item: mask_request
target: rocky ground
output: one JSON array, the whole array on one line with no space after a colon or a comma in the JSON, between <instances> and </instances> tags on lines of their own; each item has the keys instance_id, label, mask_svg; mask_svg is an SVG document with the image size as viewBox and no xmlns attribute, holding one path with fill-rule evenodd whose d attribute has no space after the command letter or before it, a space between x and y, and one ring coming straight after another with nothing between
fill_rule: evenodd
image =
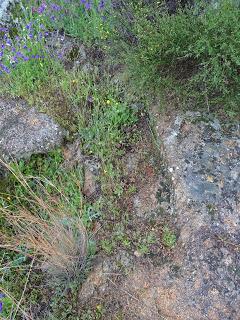
<instances>
[{"instance_id":1,"label":"rocky ground","mask_svg":"<svg viewBox=\"0 0 240 320\"><path fill-rule=\"evenodd\" d=\"M95 266L94 270L80 291L79 300L80 306L105 302L106 309L111 311L105 319L115 319L117 313L124 319L168 319L197 320L204 319L215 320L238 319L239 311L239 264L240 260L239 249L240 238L239 227L239 133L238 124L226 128L216 119L206 114L188 112L184 114L156 115L156 130L161 146L161 153L148 149L152 142L146 141L128 156L126 167L129 177L135 176L138 191L130 201L132 206L128 207L131 222L129 227L133 233L138 227L144 233L144 227L156 231L157 241L146 256L136 251L130 252L121 248L111 257L103 259ZM161 240L162 225L167 223L173 225L178 234L176 246L170 250L166 250ZM165 165L156 166L163 155ZM144 151L149 157L144 157Z\"/></svg>"},{"instance_id":2,"label":"rocky ground","mask_svg":"<svg viewBox=\"0 0 240 320\"><path fill-rule=\"evenodd\" d=\"M109 254L99 253L94 262L93 270L80 290L79 297L79 313L94 306L103 304L107 312L104 319L135 319L228 320L237 320L240 312L239 273L240 254L239 207L239 128L237 124L227 126L208 114L196 112L160 114L157 106L153 107L156 136L154 141L147 118L143 117L138 129L143 138L121 159L124 174L122 179L124 186L134 184L136 190L119 201L121 209L126 212L126 224L123 224L123 218L106 221L107 225L124 225L124 236L131 240L131 245L123 246L124 240L119 242ZM0 136L1 156L12 156L16 158L49 151L63 142L64 132L53 120L20 102L1 99ZM72 166L79 162L85 162L85 180L84 193L88 198L97 193L98 187L94 182L99 172L99 165L91 165L91 159L84 158L79 149L78 141L65 147L64 152L66 166ZM166 225L177 235L176 243L169 247L163 237ZM114 229L99 225L96 237L100 241ZM143 251L138 242L142 236L146 247Z\"/></svg>"},{"instance_id":3,"label":"rocky ground","mask_svg":"<svg viewBox=\"0 0 240 320\"><path fill-rule=\"evenodd\" d=\"M10 160L18 160L24 158L28 158L33 154L43 154L61 145L67 132L63 129L49 117L43 113L39 113L35 108L30 108L25 102L18 99L10 99L0 98L0 157L2 161L6 162ZM0 176L5 174L4 164L0 164Z\"/></svg>"}]
</instances>

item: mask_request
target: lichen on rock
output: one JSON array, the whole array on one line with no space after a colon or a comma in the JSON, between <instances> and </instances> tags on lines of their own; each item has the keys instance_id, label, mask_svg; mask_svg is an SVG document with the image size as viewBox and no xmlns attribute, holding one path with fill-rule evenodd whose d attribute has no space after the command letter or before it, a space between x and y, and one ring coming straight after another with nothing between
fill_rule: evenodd
<instances>
[{"instance_id":1,"label":"lichen on rock","mask_svg":"<svg viewBox=\"0 0 240 320\"><path fill-rule=\"evenodd\" d=\"M0 157L6 161L14 159L15 160L22 158L26 158L34 154L41 154L46 153L62 144L66 131L63 129L48 116L42 113L38 112L35 108L31 108L24 103L23 101L10 99L10 100L0 99Z\"/></svg>"}]
</instances>

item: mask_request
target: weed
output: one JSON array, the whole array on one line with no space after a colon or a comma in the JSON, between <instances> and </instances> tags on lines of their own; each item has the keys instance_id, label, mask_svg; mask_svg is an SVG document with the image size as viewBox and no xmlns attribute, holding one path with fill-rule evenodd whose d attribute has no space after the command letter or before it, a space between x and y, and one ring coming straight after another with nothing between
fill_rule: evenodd
<instances>
[{"instance_id":1,"label":"weed","mask_svg":"<svg viewBox=\"0 0 240 320\"><path fill-rule=\"evenodd\" d=\"M73 179L77 177L75 174L62 176L62 181L57 176L57 171L62 158L58 151L53 153L55 157L51 163L43 157L33 157L32 163L29 161L29 166L22 161L18 168L15 163L13 167L8 167L12 174L11 181L11 189L14 184L16 196L2 198L0 211L3 224L1 227L1 247L5 250L1 250L0 255L2 255L3 262L1 271L2 277L2 285L9 290L14 293L14 302L21 297L19 290L25 286L26 272L31 261L31 257L35 256L38 263L39 272L34 271L31 277L29 286L35 287L39 281L41 287L43 281L48 277L49 287L52 278L54 280L52 285L56 293L57 286L61 286L61 292L64 288L69 286L69 283L73 277L75 284L79 284L79 276L84 273L83 267L87 256L94 254L94 244L91 240L90 250L88 252L86 231L81 219L81 210L84 210L77 199L80 190L75 188ZM58 190L51 181L25 175L21 172L27 172L31 174L36 173L40 169L41 172L49 173L49 177L58 182ZM38 300L44 301L44 297L41 292L33 288L27 293L32 305ZM9 314L8 303L4 308L5 312ZM64 195L61 187L63 187L68 195ZM12 308L16 314L16 302ZM57 299L57 296L53 296L53 301ZM73 198L70 203L68 196ZM10 253L10 250L20 253ZM15 276L17 271L19 275L19 278ZM26 304L25 298L22 304Z\"/></svg>"},{"instance_id":2,"label":"weed","mask_svg":"<svg viewBox=\"0 0 240 320\"><path fill-rule=\"evenodd\" d=\"M117 101L113 101L107 100L104 108L96 108L92 114L92 116L86 128L79 128L80 133L84 140L84 143L87 148L87 151L98 156L101 159L106 159L113 158L117 155L122 154L122 150L117 149L116 146L123 143L125 137L124 133L124 129L133 124L137 120L136 116L131 108L123 103Z\"/></svg>"},{"instance_id":3,"label":"weed","mask_svg":"<svg viewBox=\"0 0 240 320\"><path fill-rule=\"evenodd\" d=\"M148 232L145 237L140 237L138 240L138 247L137 249L140 254L149 254L151 245L155 243L156 243L156 236L154 232Z\"/></svg>"},{"instance_id":4,"label":"weed","mask_svg":"<svg viewBox=\"0 0 240 320\"><path fill-rule=\"evenodd\" d=\"M170 231L169 227L165 226L163 229L162 240L163 244L167 247L171 249L175 247L177 239L175 234L171 229Z\"/></svg>"},{"instance_id":5,"label":"weed","mask_svg":"<svg viewBox=\"0 0 240 320\"><path fill-rule=\"evenodd\" d=\"M104 314L106 313L103 305L99 304L98 304L95 309L96 310L86 310L81 316L79 320L98 320L103 319Z\"/></svg>"}]
</instances>

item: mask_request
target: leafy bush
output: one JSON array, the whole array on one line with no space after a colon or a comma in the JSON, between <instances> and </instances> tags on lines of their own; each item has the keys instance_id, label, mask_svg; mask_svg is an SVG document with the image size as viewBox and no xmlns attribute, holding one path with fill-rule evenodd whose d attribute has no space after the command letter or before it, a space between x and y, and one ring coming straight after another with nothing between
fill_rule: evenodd
<instances>
[{"instance_id":1,"label":"leafy bush","mask_svg":"<svg viewBox=\"0 0 240 320\"><path fill-rule=\"evenodd\" d=\"M229 100L240 101L238 90L240 83L240 9L232 0L223 0L217 5L197 5L190 9L180 10L174 15L170 15L162 9L146 5L141 9L137 6L129 6L133 15L129 22L127 29L124 25L125 34L131 32L130 42L128 37L122 38L121 45L122 49L121 56L126 62L131 78L135 80L136 85L140 90L144 88L157 90L181 87L182 91L187 88L189 95L205 99L209 104Z\"/></svg>"},{"instance_id":2,"label":"leafy bush","mask_svg":"<svg viewBox=\"0 0 240 320\"><path fill-rule=\"evenodd\" d=\"M110 0L80 1L75 0L66 2L67 1L59 0L53 3L50 1L42 1L38 2L31 0L22 2L16 5L15 10L12 15L12 21L9 27L0 27L0 78L3 83L0 89L0 93L23 97L32 103L38 93L43 91L43 87L46 87L46 83L52 84L49 87L55 86L54 78L58 80L64 77L64 65L61 54L58 50L51 48L51 40L55 41L62 35L72 37L82 41L86 46L98 43L103 43L108 38L110 25L108 17L111 11ZM49 94L53 95L53 91Z\"/></svg>"},{"instance_id":3,"label":"leafy bush","mask_svg":"<svg viewBox=\"0 0 240 320\"><path fill-rule=\"evenodd\" d=\"M23 16L14 27L8 27L0 28L0 78L3 85L0 87L0 93L23 97L36 94L36 91L44 84L51 79L52 75L58 73L62 68L59 58L52 56L48 47L47 42L49 36L49 32L46 25L42 24L42 20L40 16L33 19L29 10L22 12Z\"/></svg>"}]
</instances>

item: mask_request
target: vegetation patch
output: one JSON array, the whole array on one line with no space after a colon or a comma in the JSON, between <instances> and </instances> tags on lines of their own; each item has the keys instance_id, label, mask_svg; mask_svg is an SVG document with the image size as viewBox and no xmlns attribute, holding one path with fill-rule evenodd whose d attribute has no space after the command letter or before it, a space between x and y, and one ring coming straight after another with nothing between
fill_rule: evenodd
<instances>
[{"instance_id":1,"label":"vegetation patch","mask_svg":"<svg viewBox=\"0 0 240 320\"><path fill-rule=\"evenodd\" d=\"M0 317L7 319L105 319L112 309L116 315L115 319L124 319L120 310L115 310L111 299L100 304L90 303L79 311L79 293L97 259L116 259L119 284L139 260L143 265L149 261L157 265L169 262L178 244L175 228L166 213L165 207L171 200L171 180L163 176L164 168L151 126L151 113L148 107L153 101L160 106L174 99L174 107L219 112L234 119L239 115L240 59L240 7L232 0L221 0L217 5L196 3L190 7L180 7L172 15L163 1L112 1L108 0L36 1L19 1L12 10L11 22L0 27L0 95L23 99L30 105L55 118L68 132L64 147L45 154L6 164L1 159L1 165L6 167L8 174L0 183ZM98 186L98 195L91 197L85 191L87 167L89 174L88 178ZM150 186L158 184L157 200L152 200ZM139 194L143 195L142 210L135 210ZM76 149L70 156L66 151L69 144L72 148L77 140ZM159 173L164 177L159 183ZM145 209L151 207L150 213Z\"/></svg>"},{"instance_id":2,"label":"vegetation patch","mask_svg":"<svg viewBox=\"0 0 240 320\"><path fill-rule=\"evenodd\" d=\"M198 108L204 106L205 110L212 111L222 108L230 112L239 113L239 96L238 92L239 82L239 38L240 13L238 5L232 1L224 0L215 5L211 4L207 5L197 1L191 8L179 8L175 15L170 15L165 7L155 2L152 6L143 2L136 4L129 5L128 11L132 13L127 25L124 13L119 19L122 23L122 28L129 37L123 36L121 43L116 39L117 45L121 45L124 50L119 50L121 57L126 62L129 75L135 84L134 88L145 93L146 91L160 95L164 95L175 92L178 97L185 98L186 107L191 109L193 104L197 104Z\"/></svg>"}]
</instances>

